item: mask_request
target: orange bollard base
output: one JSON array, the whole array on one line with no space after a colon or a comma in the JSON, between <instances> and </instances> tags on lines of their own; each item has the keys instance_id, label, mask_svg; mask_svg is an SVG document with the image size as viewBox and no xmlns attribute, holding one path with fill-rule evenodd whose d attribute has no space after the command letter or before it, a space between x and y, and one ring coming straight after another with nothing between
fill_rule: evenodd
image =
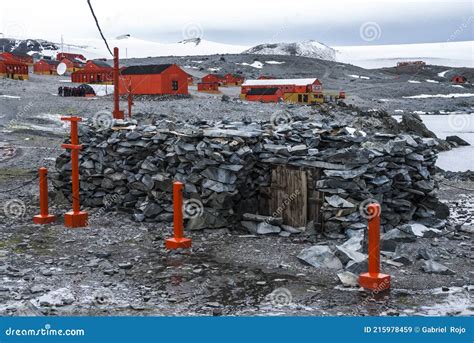
<instances>
[{"instance_id":1,"label":"orange bollard base","mask_svg":"<svg viewBox=\"0 0 474 343\"><path fill-rule=\"evenodd\" d=\"M380 273L376 274L367 273L360 274L359 279L359 285L365 289L376 291L382 291L390 289L390 282L391 278L390 275Z\"/></svg>"},{"instance_id":2,"label":"orange bollard base","mask_svg":"<svg viewBox=\"0 0 474 343\"><path fill-rule=\"evenodd\" d=\"M124 111L120 110L118 111L113 111L113 118L116 119L123 119L125 118L124 113Z\"/></svg>"},{"instance_id":3,"label":"orange bollard base","mask_svg":"<svg viewBox=\"0 0 474 343\"><path fill-rule=\"evenodd\" d=\"M71 212L67 212L64 216L64 223L66 227L75 228L82 227L86 227L88 222L88 213L83 211L77 212L69 211Z\"/></svg>"},{"instance_id":4,"label":"orange bollard base","mask_svg":"<svg viewBox=\"0 0 474 343\"><path fill-rule=\"evenodd\" d=\"M49 215L35 215L33 218L33 222L36 224L49 224L55 221L56 221L56 217L57 216L48 214Z\"/></svg>"},{"instance_id":5,"label":"orange bollard base","mask_svg":"<svg viewBox=\"0 0 474 343\"><path fill-rule=\"evenodd\" d=\"M191 248L192 244L192 240L188 238L168 238L170 239L166 239L165 244L166 249L173 250L175 250L179 248Z\"/></svg>"}]
</instances>

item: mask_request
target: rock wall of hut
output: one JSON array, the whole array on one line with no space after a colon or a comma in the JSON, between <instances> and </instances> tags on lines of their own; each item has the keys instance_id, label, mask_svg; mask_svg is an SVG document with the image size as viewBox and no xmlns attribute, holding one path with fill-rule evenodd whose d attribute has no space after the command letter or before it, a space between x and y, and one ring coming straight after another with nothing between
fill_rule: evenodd
<instances>
[{"instance_id":1,"label":"rock wall of hut","mask_svg":"<svg viewBox=\"0 0 474 343\"><path fill-rule=\"evenodd\" d=\"M436 186L432 176L436 159L435 139L406 135L375 134L369 135L351 128L335 127L309 121L296 121L283 125L248 123L218 123L187 127L179 131L148 125L99 130L91 126L82 126L80 138L83 147L80 158L81 188L81 201L84 206L100 207L113 198L113 208L131 213L137 221L172 221L172 181L180 181L185 184L184 199L199 204L187 224L188 229L239 227L244 213L261 212L261 191L272 187L272 172L277 166L313 172L318 178L308 183L309 191L316 191L323 195L320 212L325 231L343 233L348 229L361 229L366 227L367 214L363 212L369 202L378 201L382 206L382 223L386 230L416 218L434 218L437 209ZM66 151L56 161L58 173L53 182L57 190L70 198L70 156Z\"/></svg>"}]
</instances>

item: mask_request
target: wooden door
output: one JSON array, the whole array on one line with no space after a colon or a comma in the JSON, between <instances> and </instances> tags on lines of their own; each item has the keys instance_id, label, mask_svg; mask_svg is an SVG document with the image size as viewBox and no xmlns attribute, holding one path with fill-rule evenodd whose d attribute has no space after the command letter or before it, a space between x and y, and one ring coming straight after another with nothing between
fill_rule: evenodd
<instances>
[{"instance_id":1,"label":"wooden door","mask_svg":"<svg viewBox=\"0 0 474 343\"><path fill-rule=\"evenodd\" d=\"M284 166L276 166L272 171L272 181L270 191L269 205L270 209L269 214L276 217L283 217L284 224L296 227L306 226L308 217L307 194L307 176L305 170L289 168Z\"/></svg>"}]
</instances>

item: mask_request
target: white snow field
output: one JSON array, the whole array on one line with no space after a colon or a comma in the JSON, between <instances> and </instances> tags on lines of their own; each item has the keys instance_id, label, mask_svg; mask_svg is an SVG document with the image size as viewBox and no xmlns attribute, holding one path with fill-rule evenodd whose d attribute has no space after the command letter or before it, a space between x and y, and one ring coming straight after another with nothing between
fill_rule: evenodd
<instances>
[{"instance_id":1,"label":"white snow field","mask_svg":"<svg viewBox=\"0 0 474 343\"><path fill-rule=\"evenodd\" d=\"M388 45L352 46L341 46L335 47L336 51L336 60L340 62L348 63L365 68L375 68L395 66L397 62L403 61L422 60L429 64L443 65L454 67L474 67L474 41L464 41L462 42L450 42L434 43L412 44Z\"/></svg>"},{"instance_id":2,"label":"white snow field","mask_svg":"<svg viewBox=\"0 0 474 343\"><path fill-rule=\"evenodd\" d=\"M198 45L195 41L171 43L162 43L149 41L132 37L124 39L109 39L108 41L110 48L119 47L121 57L138 58L165 56L184 56L218 54L225 54L240 53L246 49L246 46L226 44L209 41L201 39ZM77 47L64 48L66 52L77 52L73 50L83 51L86 57L91 58L98 58L102 57L111 58L107 50L104 43L101 39L72 39L67 42Z\"/></svg>"},{"instance_id":3,"label":"white snow field","mask_svg":"<svg viewBox=\"0 0 474 343\"><path fill-rule=\"evenodd\" d=\"M261 44L249 49L247 46L221 43L200 39L191 39L173 43L164 43L149 41L132 37L118 39L109 39L109 47L120 47L121 57L138 58L166 56L180 56L251 53L265 55L294 55L312 58L318 58L352 64L364 68L392 67L401 61L422 60L429 64L443 65L451 67L474 67L474 41L409 44L353 46L340 46L332 48L316 41L309 41L297 43L287 43ZM64 47L64 52L81 53L89 59L98 58L111 58L102 39L68 39ZM43 55L55 56L58 50L42 50ZM267 64L278 64L278 61L268 61ZM440 78L445 76L446 71L439 74Z\"/></svg>"}]
</instances>

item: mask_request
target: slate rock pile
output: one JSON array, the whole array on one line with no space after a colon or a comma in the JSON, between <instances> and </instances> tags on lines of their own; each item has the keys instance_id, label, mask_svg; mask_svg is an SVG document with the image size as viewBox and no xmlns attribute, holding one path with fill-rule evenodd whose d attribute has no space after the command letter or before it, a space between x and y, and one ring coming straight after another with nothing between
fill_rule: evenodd
<instances>
[{"instance_id":1,"label":"slate rock pile","mask_svg":"<svg viewBox=\"0 0 474 343\"><path fill-rule=\"evenodd\" d=\"M138 125L131 123L108 129L98 129L91 125L81 125L80 140L83 145L80 158L81 188L81 201L85 206L101 207L112 199L113 204L106 204L120 210L129 212L139 221L172 221L172 181L184 182L185 215L188 219L187 228L196 229L240 226L243 214L257 212L259 188L270 186L272 167L279 165L307 169L320 169L322 177L315 183L316 190L324 193L325 197L322 212L326 231L344 233L348 229L361 229L366 227L366 205L377 200L382 206L382 223L387 230L416 218L435 218L439 204L436 195L436 184L433 178L437 141L432 138L422 138L405 134L370 134L332 122L319 123L306 119L293 118L286 123L226 122L202 122L179 125L163 120L152 125ZM56 167L59 172L53 182L57 190L70 199L70 157L67 151L57 158Z\"/></svg>"}]
</instances>

